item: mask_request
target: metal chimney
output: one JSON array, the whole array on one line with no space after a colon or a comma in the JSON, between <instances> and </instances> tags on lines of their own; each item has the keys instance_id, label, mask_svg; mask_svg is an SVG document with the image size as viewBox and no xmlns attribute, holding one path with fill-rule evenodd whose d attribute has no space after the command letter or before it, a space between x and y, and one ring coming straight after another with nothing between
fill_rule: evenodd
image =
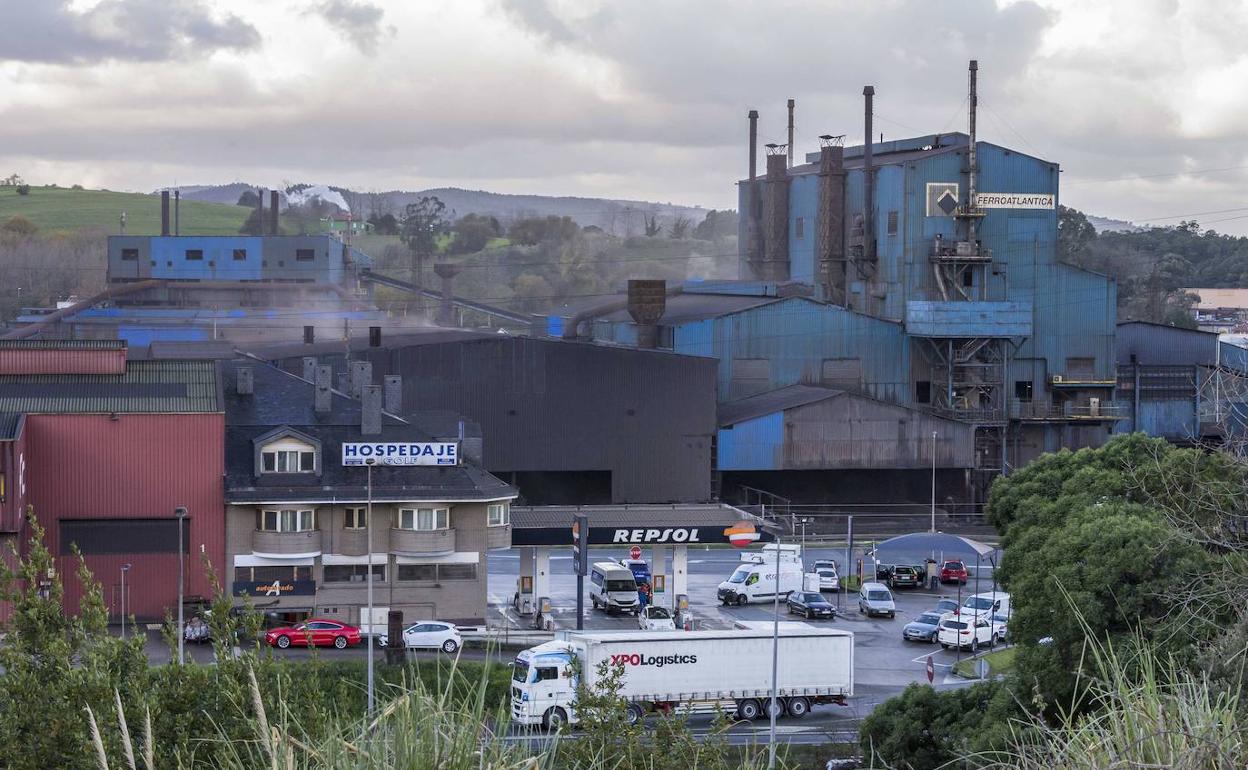
<instances>
[{"instance_id":1,"label":"metal chimney","mask_svg":"<svg viewBox=\"0 0 1248 770\"><path fill-rule=\"evenodd\" d=\"M315 380L318 362L316 358L311 356L302 357L302 378L310 382Z\"/></svg>"},{"instance_id":2,"label":"metal chimney","mask_svg":"<svg viewBox=\"0 0 1248 770\"><path fill-rule=\"evenodd\" d=\"M161 192L161 236L170 236L170 197L168 189Z\"/></svg>"},{"instance_id":3,"label":"metal chimney","mask_svg":"<svg viewBox=\"0 0 1248 770\"><path fill-rule=\"evenodd\" d=\"M180 235L180 190L174 190L174 207L173 211L174 215L173 220L173 231L175 236Z\"/></svg>"},{"instance_id":4,"label":"metal chimney","mask_svg":"<svg viewBox=\"0 0 1248 770\"><path fill-rule=\"evenodd\" d=\"M778 145L767 145L767 174L763 192L763 207L762 258L760 279L764 281L785 281L789 280L788 221L789 182L785 154Z\"/></svg>"},{"instance_id":5,"label":"metal chimney","mask_svg":"<svg viewBox=\"0 0 1248 770\"><path fill-rule=\"evenodd\" d=\"M332 385L333 371L331 365L316 365L314 373L314 409L317 414L326 414L331 411L332 397Z\"/></svg>"},{"instance_id":6,"label":"metal chimney","mask_svg":"<svg viewBox=\"0 0 1248 770\"><path fill-rule=\"evenodd\" d=\"M863 255L866 260L873 260L875 256L875 233L874 212L875 206L874 189L873 140L873 97L875 92L873 86L864 86L863 93L865 98L864 113L864 139L863 162L864 186L864 210Z\"/></svg>"},{"instance_id":7,"label":"metal chimney","mask_svg":"<svg viewBox=\"0 0 1248 770\"><path fill-rule=\"evenodd\" d=\"M787 168L793 168L794 151L794 124L795 100L791 98L787 100L788 118L787 129Z\"/></svg>"},{"instance_id":8,"label":"metal chimney","mask_svg":"<svg viewBox=\"0 0 1248 770\"><path fill-rule=\"evenodd\" d=\"M265 230L265 216L264 207L265 189L260 188L258 192L257 217L257 222L255 232L250 234L263 235Z\"/></svg>"},{"instance_id":9,"label":"metal chimney","mask_svg":"<svg viewBox=\"0 0 1248 770\"><path fill-rule=\"evenodd\" d=\"M757 177L757 132L758 114L757 110L750 110L748 113L749 125L749 179L752 183Z\"/></svg>"},{"instance_id":10,"label":"metal chimney","mask_svg":"<svg viewBox=\"0 0 1248 770\"><path fill-rule=\"evenodd\" d=\"M238 395L252 395L254 391L254 374L253 369L249 366L236 367L236 389Z\"/></svg>"},{"instance_id":11,"label":"metal chimney","mask_svg":"<svg viewBox=\"0 0 1248 770\"><path fill-rule=\"evenodd\" d=\"M977 158L976 135L977 95L977 60L971 60L969 64L968 129L969 136L968 159L968 195L967 204L968 212L973 212L977 205ZM975 217L968 217L968 241L974 244L976 240L977 223Z\"/></svg>"},{"instance_id":12,"label":"metal chimney","mask_svg":"<svg viewBox=\"0 0 1248 770\"><path fill-rule=\"evenodd\" d=\"M658 323L664 314L666 303L666 280L630 279L628 283L627 298L627 310L637 326L637 344L639 348L652 349L658 346Z\"/></svg>"},{"instance_id":13,"label":"metal chimney","mask_svg":"<svg viewBox=\"0 0 1248 770\"><path fill-rule=\"evenodd\" d=\"M271 190L270 195L269 230L270 235L275 236L279 234L279 194L277 190Z\"/></svg>"},{"instance_id":14,"label":"metal chimney","mask_svg":"<svg viewBox=\"0 0 1248 770\"><path fill-rule=\"evenodd\" d=\"M758 116L757 110L750 110L748 114L749 126L749 178L745 194L741 197L744 210L740 213L745 217L746 227L746 240L743 251L750 275L743 268L740 278L756 278L758 269L757 264L761 257L759 219L761 211L759 188L757 181L757 138Z\"/></svg>"},{"instance_id":15,"label":"metal chimney","mask_svg":"<svg viewBox=\"0 0 1248 770\"><path fill-rule=\"evenodd\" d=\"M387 375L383 377L384 397L384 405L385 411L396 415L400 415L402 410L402 379L401 375Z\"/></svg>"},{"instance_id":16,"label":"metal chimney","mask_svg":"<svg viewBox=\"0 0 1248 770\"><path fill-rule=\"evenodd\" d=\"M361 395L361 435L377 435L381 433L382 417L382 390L380 386L370 384L363 387Z\"/></svg>"},{"instance_id":17,"label":"metal chimney","mask_svg":"<svg viewBox=\"0 0 1248 770\"><path fill-rule=\"evenodd\" d=\"M845 304L846 268L844 233L845 181L843 137L826 135L820 137L821 142L819 175L820 201L816 247L820 282L824 288L825 299L836 304Z\"/></svg>"},{"instance_id":18,"label":"metal chimney","mask_svg":"<svg viewBox=\"0 0 1248 770\"><path fill-rule=\"evenodd\" d=\"M437 321L440 325L447 326L455 325L455 316L453 304L453 280L461 271L462 267L449 263L439 263L434 265L434 271L441 279L441 299Z\"/></svg>"},{"instance_id":19,"label":"metal chimney","mask_svg":"<svg viewBox=\"0 0 1248 770\"><path fill-rule=\"evenodd\" d=\"M358 360L350 362L350 393L352 397L357 398L361 397L362 390L364 387L372 384L372 365L370 361L362 361Z\"/></svg>"}]
</instances>

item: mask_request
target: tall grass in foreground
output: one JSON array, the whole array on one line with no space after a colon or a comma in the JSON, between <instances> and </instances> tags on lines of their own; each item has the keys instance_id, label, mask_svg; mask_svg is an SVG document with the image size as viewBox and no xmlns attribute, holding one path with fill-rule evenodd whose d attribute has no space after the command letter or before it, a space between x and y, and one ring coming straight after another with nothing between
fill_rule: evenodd
<instances>
[{"instance_id":1,"label":"tall grass in foreground","mask_svg":"<svg viewBox=\"0 0 1248 770\"><path fill-rule=\"evenodd\" d=\"M1235 693L1222 691L1203 677L1183 669L1177 662L1162 660L1139 635L1124 645L1122 655L1110 645L1090 644L1096 676L1089 684L1090 694L1097 700L1097 707L1082 718L1069 717L1056 727L1040 726L1024 740L1020 735L1011 756L978 757L987 760L987 767L1015 770L1087 770L1113 768L1173 768L1177 770L1248 767L1248 716Z\"/></svg>"}]
</instances>

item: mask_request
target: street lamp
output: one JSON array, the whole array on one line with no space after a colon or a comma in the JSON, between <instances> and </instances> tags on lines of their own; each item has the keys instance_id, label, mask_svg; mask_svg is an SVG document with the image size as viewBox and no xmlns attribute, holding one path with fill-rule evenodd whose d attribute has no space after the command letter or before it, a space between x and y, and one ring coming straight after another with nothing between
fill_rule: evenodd
<instances>
[{"instance_id":1,"label":"street lamp","mask_svg":"<svg viewBox=\"0 0 1248 770\"><path fill-rule=\"evenodd\" d=\"M178 649L178 661L180 665L185 663L184 593L184 536L183 531L184 521L188 513L186 506L175 507L175 514L178 524L177 552L178 556L178 594L177 617Z\"/></svg>"},{"instance_id":2,"label":"street lamp","mask_svg":"<svg viewBox=\"0 0 1248 770\"><path fill-rule=\"evenodd\" d=\"M771 692L769 707L769 747L768 770L774 770L776 763L776 721L778 706L777 694L778 686L778 629L779 619L778 600L780 592L780 560L782 539L777 532L776 541L775 585L773 599L772 675Z\"/></svg>"},{"instance_id":3,"label":"street lamp","mask_svg":"<svg viewBox=\"0 0 1248 770\"><path fill-rule=\"evenodd\" d=\"M364 460L367 471L366 517L367 563L367 609L369 628L369 633L367 641L367 713L371 715L375 708L374 665L374 637L373 633L374 609L373 574L372 507L372 470L376 461L373 457Z\"/></svg>"},{"instance_id":4,"label":"street lamp","mask_svg":"<svg viewBox=\"0 0 1248 770\"><path fill-rule=\"evenodd\" d=\"M931 486L931 523L930 532L935 533L936 529L935 499L936 497L936 447L937 431L932 431L932 463Z\"/></svg>"},{"instance_id":5,"label":"street lamp","mask_svg":"<svg viewBox=\"0 0 1248 770\"><path fill-rule=\"evenodd\" d=\"M121 637L125 640L126 632L126 574L132 567L132 563L125 563L120 566L121 589Z\"/></svg>"}]
</instances>

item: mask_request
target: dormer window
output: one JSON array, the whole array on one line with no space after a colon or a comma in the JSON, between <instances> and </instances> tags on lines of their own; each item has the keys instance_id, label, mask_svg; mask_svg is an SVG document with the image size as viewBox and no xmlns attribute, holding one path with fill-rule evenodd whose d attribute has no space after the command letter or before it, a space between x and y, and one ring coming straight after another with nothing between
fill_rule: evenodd
<instances>
[{"instance_id":1,"label":"dormer window","mask_svg":"<svg viewBox=\"0 0 1248 770\"><path fill-rule=\"evenodd\" d=\"M263 446L261 450L261 470L265 473L316 473L316 452L313 446L289 437Z\"/></svg>"}]
</instances>

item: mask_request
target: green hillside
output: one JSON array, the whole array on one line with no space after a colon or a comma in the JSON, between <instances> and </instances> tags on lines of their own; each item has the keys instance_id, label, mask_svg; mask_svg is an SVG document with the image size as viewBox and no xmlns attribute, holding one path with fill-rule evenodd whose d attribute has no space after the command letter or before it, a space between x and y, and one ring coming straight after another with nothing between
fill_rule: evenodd
<instances>
[{"instance_id":1,"label":"green hillside","mask_svg":"<svg viewBox=\"0 0 1248 770\"><path fill-rule=\"evenodd\" d=\"M0 187L0 224L19 214L30 220L43 232L98 229L118 234L120 214L126 212L126 234L158 235L160 231L160 197L156 195L95 190L32 186L28 195L20 196L13 187ZM237 234L251 210L240 206L182 200L180 206L180 233L186 235L218 235Z\"/></svg>"}]
</instances>

